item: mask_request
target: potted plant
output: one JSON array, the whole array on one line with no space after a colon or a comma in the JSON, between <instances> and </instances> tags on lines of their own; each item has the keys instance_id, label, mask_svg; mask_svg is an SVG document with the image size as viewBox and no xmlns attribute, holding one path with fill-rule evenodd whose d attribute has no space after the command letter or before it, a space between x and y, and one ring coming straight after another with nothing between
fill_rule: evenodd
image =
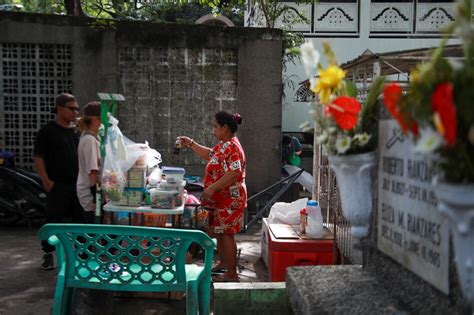
<instances>
[{"instance_id":1,"label":"potted plant","mask_svg":"<svg viewBox=\"0 0 474 315\"><path fill-rule=\"evenodd\" d=\"M383 88L384 78L380 77L375 80L365 100L362 104L356 98L357 89L355 84L345 79L345 71L340 68L331 47L326 42L323 45L328 64L325 68L319 62L319 53L314 48L311 42L307 42L300 47L301 53L306 72L310 77L310 88L317 96L312 104L313 108L311 113L319 130L317 138L317 142L322 145L323 149L328 155L330 166L335 172L340 193L343 216L350 221L352 234L357 237L364 237L368 234L372 209L372 180L371 173L375 160L374 152L377 140L376 110L377 100Z\"/></svg>"},{"instance_id":2,"label":"potted plant","mask_svg":"<svg viewBox=\"0 0 474 315\"><path fill-rule=\"evenodd\" d=\"M456 20L448 29L449 33L458 35L462 39L464 56L463 60L449 61L442 57L447 39L443 39L440 46L433 52L430 61L419 65L412 70L406 92L397 84L388 84L384 90L384 104L406 133L410 134L416 143L415 149L420 152L439 155L439 171L433 183L438 200L438 208L448 219L453 236L457 267L462 288L469 302L474 305L474 161L474 28L471 22L471 1L463 0L458 3Z\"/></svg>"}]
</instances>

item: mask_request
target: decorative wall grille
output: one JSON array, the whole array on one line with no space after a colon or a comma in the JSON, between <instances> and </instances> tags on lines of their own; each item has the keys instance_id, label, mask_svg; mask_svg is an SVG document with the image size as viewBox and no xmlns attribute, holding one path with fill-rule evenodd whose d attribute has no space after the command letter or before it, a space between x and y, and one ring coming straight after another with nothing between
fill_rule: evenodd
<instances>
[{"instance_id":1,"label":"decorative wall grille","mask_svg":"<svg viewBox=\"0 0 474 315\"><path fill-rule=\"evenodd\" d=\"M40 127L53 118L52 110L55 96L62 92L72 93L72 45L28 44L0 43L0 149L15 152L17 165L21 167L32 168L33 164L32 153L36 134Z\"/></svg>"},{"instance_id":2,"label":"decorative wall grille","mask_svg":"<svg viewBox=\"0 0 474 315\"><path fill-rule=\"evenodd\" d=\"M350 1L353 3L346 3L344 2L336 3L328 1L322 1L314 4L314 33L357 33L358 31L358 1Z\"/></svg>"},{"instance_id":3,"label":"decorative wall grille","mask_svg":"<svg viewBox=\"0 0 474 315\"><path fill-rule=\"evenodd\" d=\"M408 1L385 1L371 0L371 14L370 29L371 33L386 33L429 34L438 34L440 30L454 21L455 2L451 0L441 1L432 1L434 2L420 0Z\"/></svg>"},{"instance_id":4,"label":"decorative wall grille","mask_svg":"<svg viewBox=\"0 0 474 315\"><path fill-rule=\"evenodd\" d=\"M320 0L313 3L302 3L295 0L281 2L285 5L294 8L307 17L308 21L293 25L293 30L303 32L308 37L330 36L335 37L363 37L367 36L381 38L388 38L396 36L423 37L440 36L440 31L454 20L455 0L369 0L365 1L355 0ZM246 25L254 27L265 27L264 16L256 1L248 1L249 7L246 13ZM276 27L288 27L289 23L280 18L276 23Z\"/></svg>"},{"instance_id":5,"label":"decorative wall grille","mask_svg":"<svg viewBox=\"0 0 474 315\"><path fill-rule=\"evenodd\" d=\"M309 88L309 84L302 84L297 90L295 93L294 97L294 101L297 102L309 102L313 99L315 95Z\"/></svg>"}]
</instances>

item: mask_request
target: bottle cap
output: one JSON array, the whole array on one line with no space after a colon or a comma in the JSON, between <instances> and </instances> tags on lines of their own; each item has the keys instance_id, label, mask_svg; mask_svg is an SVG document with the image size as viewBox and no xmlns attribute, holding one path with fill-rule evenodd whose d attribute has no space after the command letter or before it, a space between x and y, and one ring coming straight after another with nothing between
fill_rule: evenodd
<instances>
[{"instance_id":1,"label":"bottle cap","mask_svg":"<svg viewBox=\"0 0 474 315\"><path fill-rule=\"evenodd\" d=\"M314 200L311 200L307 202L307 205L310 206L318 206L318 202Z\"/></svg>"},{"instance_id":2,"label":"bottle cap","mask_svg":"<svg viewBox=\"0 0 474 315\"><path fill-rule=\"evenodd\" d=\"M300 214L306 214L306 208L304 208L300 210Z\"/></svg>"}]
</instances>

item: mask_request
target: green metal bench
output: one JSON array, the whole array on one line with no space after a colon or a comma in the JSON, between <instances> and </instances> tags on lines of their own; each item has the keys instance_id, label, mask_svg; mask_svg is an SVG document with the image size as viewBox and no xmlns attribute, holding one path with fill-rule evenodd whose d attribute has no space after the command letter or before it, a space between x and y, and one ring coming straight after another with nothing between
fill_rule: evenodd
<instances>
[{"instance_id":1,"label":"green metal bench","mask_svg":"<svg viewBox=\"0 0 474 315\"><path fill-rule=\"evenodd\" d=\"M39 238L56 246L57 265L59 270L52 314L69 314L76 288L83 288L118 291L160 292L181 291L186 293L186 314L210 314L210 295L212 262L215 245L212 239L202 231L128 226L65 224L47 224L40 229ZM186 263L186 254L191 243L196 243L203 248L205 253L204 266Z\"/></svg>"}]
</instances>

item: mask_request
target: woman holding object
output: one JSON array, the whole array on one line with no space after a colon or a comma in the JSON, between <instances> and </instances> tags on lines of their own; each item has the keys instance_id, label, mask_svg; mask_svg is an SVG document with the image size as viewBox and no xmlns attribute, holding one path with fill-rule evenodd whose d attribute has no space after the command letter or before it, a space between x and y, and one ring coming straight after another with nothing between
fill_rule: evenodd
<instances>
[{"instance_id":1,"label":"woman holding object","mask_svg":"<svg viewBox=\"0 0 474 315\"><path fill-rule=\"evenodd\" d=\"M190 138L185 136L178 137L184 147L191 148L195 153L208 162L206 166L204 180L204 189L201 199L202 206L211 209L209 213L209 234L217 239L217 250L220 257L220 262L212 271L225 271L222 277L217 277L213 280L229 282L238 281L237 268L237 248L234 235L240 231L243 220L244 209L247 205L247 193L245 181L246 158L241 145L235 134L243 119L238 113L234 114L224 111L220 111L215 116L215 120L213 124L213 133L218 142L212 149L199 144Z\"/></svg>"}]
</instances>

